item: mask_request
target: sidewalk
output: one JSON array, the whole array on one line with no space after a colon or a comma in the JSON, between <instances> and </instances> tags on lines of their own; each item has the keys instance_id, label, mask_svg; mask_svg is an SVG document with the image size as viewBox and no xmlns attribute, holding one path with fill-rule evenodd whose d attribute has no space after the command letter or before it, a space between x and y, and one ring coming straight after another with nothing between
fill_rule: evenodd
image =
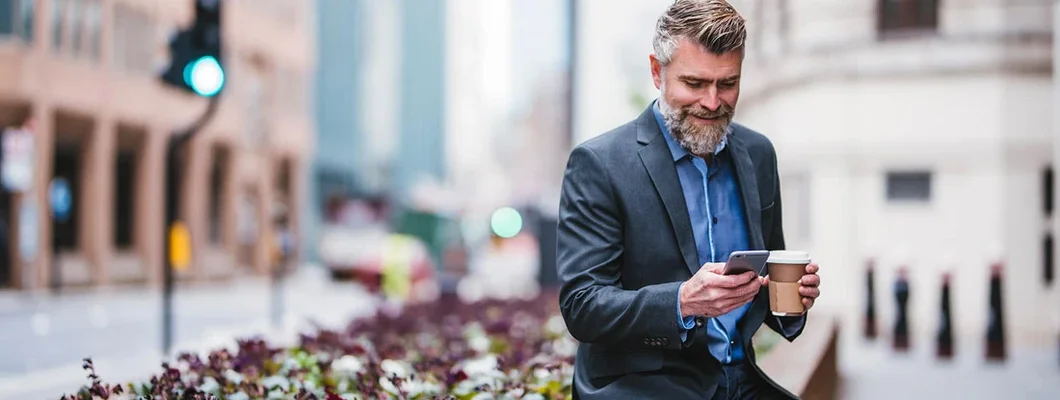
<instances>
[{"instance_id":1,"label":"sidewalk","mask_svg":"<svg viewBox=\"0 0 1060 400\"><path fill-rule=\"evenodd\" d=\"M841 340L839 352L842 380L839 398L863 400L885 399L1056 399L1060 390L1060 347L1009 343L1008 360L1003 364L989 364L984 361L983 339L981 335L966 335L958 338L955 357L949 362L935 359L932 336L923 334L916 336L908 353L895 353L890 348L889 337L882 336L873 342L866 342L849 330Z\"/></svg>"},{"instance_id":2,"label":"sidewalk","mask_svg":"<svg viewBox=\"0 0 1060 400\"><path fill-rule=\"evenodd\" d=\"M5 357L25 358L38 356L37 349L54 349L63 362L22 373L12 373L0 374L0 399L30 399L57 398L64 393L72 393L88 381L80 360L86 356L92 356L98 374L107 382L125 382L142 380L159 371L163 356L160 350L159 309L161 293L157 290L116 290L105 294L71 293L52 298L29 296L6 296L0 300L0 318L6 332L0 332L0 347L14 349L15 355L5 350ZM243 279L216 285L203 284L176 290L174 298L174 353L190 351L202 354L221 348L234 348L236 337L263 336L273 344L288 345L296 342L299 333L312 330L311 321L328 328L342 328L351 318L363 317L375 311L375 299L357 285L331 283L324 270L304 268L285 282L284 310L286 314L282 326L274 327L270 325L269 283L266 278ZM85 328L83 321L71 322L75 327L61 325L66 321L82 318L87 321L99 310L108 310L105 325L95 328ZM25 327L41 315L53 316L51 330L42 335ZM137 350L124 351L128 346L137 346Z\"/></svg>"}]
</instances>

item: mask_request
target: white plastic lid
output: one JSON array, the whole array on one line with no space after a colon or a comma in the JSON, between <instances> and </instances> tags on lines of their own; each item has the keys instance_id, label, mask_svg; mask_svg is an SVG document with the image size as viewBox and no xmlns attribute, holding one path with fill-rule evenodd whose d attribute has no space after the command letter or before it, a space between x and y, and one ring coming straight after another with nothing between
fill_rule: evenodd
<instances>
[{"instance_id":1,"label":"white plastic lid","mask_svg":"<svg viewBox=\"0 0 1060 400\"><path fill-rule=\"evenodd\" d=\"M808 252L802 251L786 251L771 251L768 260L769 263L784 264L806 264L810 262L810 258Z\"/></svg>"}]
</instances>

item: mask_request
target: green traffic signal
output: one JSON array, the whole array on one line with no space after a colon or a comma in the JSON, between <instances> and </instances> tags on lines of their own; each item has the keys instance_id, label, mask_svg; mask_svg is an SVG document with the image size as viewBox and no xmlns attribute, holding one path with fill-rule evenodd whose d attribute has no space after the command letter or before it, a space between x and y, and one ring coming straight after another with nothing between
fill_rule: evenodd
<instances>
[{"instance_id":1,"label":"green traffic signal","mask_svg":"<svg viewBox=\"0 0 1060 400\"><path fill-rule=\"evenodd\" d=\"M189 87L200 96L211 97L220 92L224 85L225 81L225 76L224 71L217 59L211 56L203 56L186 65L183 72L184 80Z\"/></svg>"},{"instance_id":2,"label":"green traffic signal","mask_svg":"<svg viewBox=\"0 0 1060 400\"><path fill-rule=\"evenodd\" d=\"M491 229L496 235L502 238L510 238L514 237L521 231L523 222L522 217L518 211L510 207L505 207L495 211L491 218Z\"/></svg>"}]
</instances>

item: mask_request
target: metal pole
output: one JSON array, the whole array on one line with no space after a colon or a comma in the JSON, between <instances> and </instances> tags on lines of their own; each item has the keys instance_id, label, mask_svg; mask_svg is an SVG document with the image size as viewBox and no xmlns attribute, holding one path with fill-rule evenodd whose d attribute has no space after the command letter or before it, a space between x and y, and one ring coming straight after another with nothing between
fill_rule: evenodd
<instances>
[{"instance_id":1,"label":"metal pole","mask_svg":"<svg viewBox=\"0 0 1060 400\"><path fill-rule=\"evenodd\" d=\"M50 281L52 292L55 294L59 294L61 289L61 271L59 258L60 250L60 245L59 240L55 233L53 232L50 245L51 254L52 254L50 266L51 268ZM56 228L62 225L62 221L56 221L56 217L53 210L51 213L52 219L50 220L58 222L52 225ZM58 231L58 229L52 229L54 231Z\"/></svg>"},{"instance_id":2,"label":"metal pole","mask_svg":"<svg viewBox=\"0 0 1060 400\"><path fill-rule=\"evenodd\" d=\"M283 304L282 294L283 264L283 260L274 262L271 282L272 280L271 290L272 294L271 299L272 311L271 315L274 328L278 329L282 327Z\"/></svg>"},{"instance_id":3,"label":"metal pole","mask_svg":"<svg viewBox=\"0 0 1060 400\"><path fill-rule=\"evenodd\" d=\"M172 296L174 281L174 268L169 240L171 230L178 219L179 201L179 189L182 175L180 165L180 158L185 145L212 117L216 110L218 102L218 95L210 98L207 108L201 117L187 128L172 135L167 143L165 166L166 166L165 200L165 219L163 241L164 256L162 315L162 348L164 357L168 358L171 350L173 333Z\"/></svg>"}]
</instances>

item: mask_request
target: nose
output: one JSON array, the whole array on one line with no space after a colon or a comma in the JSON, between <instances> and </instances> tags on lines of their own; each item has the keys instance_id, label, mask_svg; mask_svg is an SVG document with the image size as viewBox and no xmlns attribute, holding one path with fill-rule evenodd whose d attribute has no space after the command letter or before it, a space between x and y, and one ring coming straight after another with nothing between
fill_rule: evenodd
<instances>
[{"instance_id":1,"label":"nose","mask_svg":"<svg viewBox=\"0 0 1060 400\"><path fill-rule=\"evenodd\" d=\"M716 111L720 108L721 103L716 86L711 85L705 92L703 96L700 98L699 103L700 106L712 112Z\"/></svg>"}]
</instances>

